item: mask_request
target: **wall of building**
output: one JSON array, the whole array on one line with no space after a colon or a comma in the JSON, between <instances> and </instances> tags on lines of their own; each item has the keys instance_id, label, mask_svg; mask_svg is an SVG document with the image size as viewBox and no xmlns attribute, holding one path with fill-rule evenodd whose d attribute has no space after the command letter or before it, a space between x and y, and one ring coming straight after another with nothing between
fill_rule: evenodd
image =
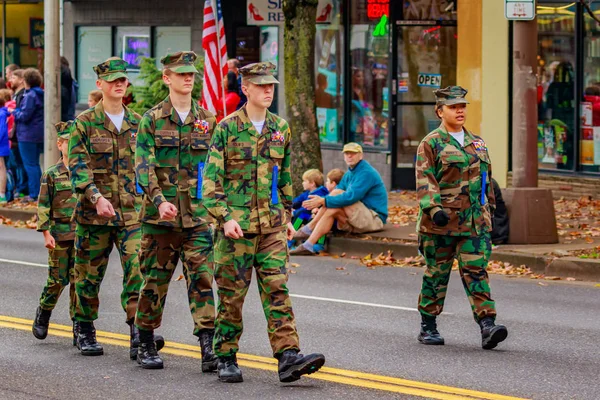
<instances>
[{"instance_id":1,"label":"wall of building","mask_svg":"<svg viewBox=\"0 0 600 400\"><path fill-rule=\"evenodd\" d=\"M137 1L108 0L100 2L74 1L64 3L64 15L63 38L73 38L63 42L63 54L73 65L75 60L76 30L77 25L128 26L190 26L192 34L192 50L198 54L202 54L202 32L204 3L200 1L178 0L171 0L167 2L159 0L146 0L142 7Z\"/></svg>"},{"instance_id":2,"label":"wall of building","mask_svg":"<svg viewBox=\"0 0 600 400\"><path fill-rule=\"evenodd\" d=\"M364 153L364 159L366 160L378 171L382 178L388 191L391 187L392 176L391 175L391 167L388 161L390 156L386 154L377 152L379 153ZM340 150L336 150L322 149L323 167L323 171L325 175L331 170L337 168L347 172L347 167L344 161L343 155Z\"/></svg>"},{"instance_id":3,"label":"wall of building","mask_svg":"<svg viewBox=\"0 0 600 400\"><path fill-rule=\"evenodd\" d=\"M18 38L20 45L20 66L25 67L38 67L38 51L29 48L29 38L30 18L44 18L43 2L38 4L6 4L6 32L7 38ZM3 8L0 6L0 21L3 17Z\"/></svg>"}]
</instances>

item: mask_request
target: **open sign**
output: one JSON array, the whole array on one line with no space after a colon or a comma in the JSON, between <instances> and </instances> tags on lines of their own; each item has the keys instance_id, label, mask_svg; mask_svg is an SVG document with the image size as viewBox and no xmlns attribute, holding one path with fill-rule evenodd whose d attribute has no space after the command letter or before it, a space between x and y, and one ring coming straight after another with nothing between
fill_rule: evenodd
<instances>
[{"instance_id":1,"label":"open sign","mask_svg":"<svg viewBox=\"0 0 600 400\"><path fill-rule=\"evenodd\" d=\"M442 75L440 74L429 74L419 73L418 78L418 86L437 88L441 88L441 81Z\"/></svg>"}]
</instances>

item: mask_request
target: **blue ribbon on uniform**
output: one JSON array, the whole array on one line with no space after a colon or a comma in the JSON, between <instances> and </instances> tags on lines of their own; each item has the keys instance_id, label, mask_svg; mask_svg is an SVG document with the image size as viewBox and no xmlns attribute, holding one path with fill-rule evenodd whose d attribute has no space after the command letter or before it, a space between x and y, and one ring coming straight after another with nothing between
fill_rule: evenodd
<instances>
[{"instance_id":1,"label":"blue ribbon on uniform","mask_svg":"<svg viewBox=\"0 0 600 400\"><path fill-rule=\"evenodd\" d=\"M136 194L143 194L143 190L141 186L137 180L136 178Z\"/></svg>"},{"instance_id":2,"label":"blue ribbon on uniform","mask_svg":"<svg viewBox=\"0 0 600 400\"><path fill-rule=\"evenodd\" d=\"M273 168L272 178L271 195L271 202L273 205L277 205L279 203L277 189L278 191L278 167L276 164Z\"/></svg>"},{"instance_id":3,"label":"blue ribbon on uniform","mask_svg":"<svg viewBox=\"0 0 600 400\"><path fill-rule=\"evenodd\" d=\"M205 166L205 162L200 162L198 165L198 179L196 193L196 198L198 199L202 199L202 191L203 175L203 171Z\"/></svg>"},{"instance_id":4,"label":"blue ribbon on uniform","mask_svg":"<svg viewBox=\"0 0 600 400\"><path fill-rule=\"evenodd\" d=\"M487 175L487 171L483 171L481 176L482 182L481 202L481 205L485 205L486 203L486 195Z\"/></svg>"}]
</instances>

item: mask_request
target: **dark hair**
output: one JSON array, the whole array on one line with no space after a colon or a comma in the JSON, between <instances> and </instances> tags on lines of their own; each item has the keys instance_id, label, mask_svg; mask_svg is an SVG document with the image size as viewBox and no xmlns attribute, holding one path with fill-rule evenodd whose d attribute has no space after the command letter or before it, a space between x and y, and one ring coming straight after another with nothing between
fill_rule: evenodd
<instances>
[{"instance_id":1,"label":"dark hair","mask_svg":"<svg viewBox=\"0 0 600 400\"><path fill-rule=\"evenodd\" d=\"M24 79L28 86L32 88L41 86L43 81L43 77L42 76L38 70L34 68L27 68L24 72Z\"/></svg>"},{"instance_id":2,"label":"dark hair","mask_svg":"<svg viewBox=\"0 0 600 400\"><path fill-rule=\"evenodd\" d=\"M596 86L590 86L584 89L584 95L589 96L600 96L600 87Z\"/></svg>"},{"instance_id":3,"label":"dark hair","mask_svg":"<svg viewBox=\"0 0 600 400\"><path fill-rule=\"evenodd\" d=\"M238 88L237 77L235 73L231 71L230 70L227 74L227 82L226 89L231 92L237 92Z\"/></svg>"},{"instance_id":4,"label":"dark hair","mask_svg":"<svg viewBox=\"0 0 600 400\"><path fill-rule=\"evenodd\" d=\"M6 103L6 102L10 101L11 97L11 91L8 89L0 89L0 107L3 107Z\"/></svg>"},{"instance_id":5,"label":"dark hair","mask_svg":"<svg viewBox=\"0 0 600 400\"><path fill-rule=\"evenodd\" d=\"M60 61L61 61L61 65L63 66L70 67L68 60L63 56L61 56Z\"/></svg>"}]
</instances>

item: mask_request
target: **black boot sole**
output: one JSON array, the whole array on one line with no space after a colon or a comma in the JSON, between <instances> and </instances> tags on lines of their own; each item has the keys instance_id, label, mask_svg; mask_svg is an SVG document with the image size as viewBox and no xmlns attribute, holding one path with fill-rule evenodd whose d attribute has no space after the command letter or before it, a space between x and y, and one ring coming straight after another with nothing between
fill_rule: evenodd
<instances>
[{"instance_id":1,"label":"black boot sole","mask_svg":"<svg viewBox=\"0 0 600 400\"><path fill-rule=\"evenodd\" d=\"M229 383L239 383L243 382L243 376L241 375L237 376L230 376L226 377L218 376L218 378L220 382Z\"/></svg>"},{"instance_id":2,"label":"black boot sole","mask_svg":"<svg viewBox=\"0 0 600 400\"><path fill-rule=\"evenodd\" d=\"M100 356L104 354L103 350L85 351L84 351L80 349L81 355L86 356Z\"/></svg>"},{"instance_id":3,"label":"black boot sole","mask_svg":"<svg viewBox=\"0 0 600 400\"><path fill-rule=\"evenodd\" d=\"M292 367L286 371L279 374L280 383L281 382L287 383L296 381L300 379L302 375L309 375L316 372L324 365L325 361L325 357L318 357L314 359L306 362L300 365Z\"/></svg>"},{"instance_id":4,"label":"black boot sole","mask_svg":"<svg viewBox=\"0 0 600 400\"><path fill-rule=\"evenodd\" d=\"M146 369L162 369L164 368L164 364L143 364L138 356L137 358L136 356L137 362L141 368Z\"/></svg>"},{"instance_id":5,"label":"black boot sole","mask_svg":"<svg viewBox=\"0 0 600 400\"><path fill-rule=\"evenodd\" d=\"M496 326L492 331L489 337L482 341L482 348L487 350L494 349L499 343L503 341L507 338L508 334L506 327L502 326Z\"/></svg>"},{"instance_id":6,"label":"black boot sole","mask_svg":"<svg viewBox=\"0 0 600 400\"><path fill-rule=\"evenodd\" d=\"M45 334L41 335L38 335L36 332L36 330L33 326L32 328L32 332L35 338L39 339L40 340L44 340L47 336L48 333L46 329L46 331Z\"/></svg>"},{"instance_id":7,"label":"black boot sole","mask_svg":"<svg viewBox=\"0 0 600 400\"><path fill-rule=\"evenodd\" d=\"M214 360L208 361L202 361L201 368L203 373L216 372L217 370L218 363L218 359L216 357Z\"/></svg>"},{"instance_id":8,"label":"black boot sole","mask_svg":"<svg viewBox=\"0 0 600 400\"><path fill-rule=\"evenodd\" d=\"M433 341L425 340L424 338L418 337L418 341L422 344L427 345L444 345L445 343L444 339Z\"/></svg>"}]
</instances>

